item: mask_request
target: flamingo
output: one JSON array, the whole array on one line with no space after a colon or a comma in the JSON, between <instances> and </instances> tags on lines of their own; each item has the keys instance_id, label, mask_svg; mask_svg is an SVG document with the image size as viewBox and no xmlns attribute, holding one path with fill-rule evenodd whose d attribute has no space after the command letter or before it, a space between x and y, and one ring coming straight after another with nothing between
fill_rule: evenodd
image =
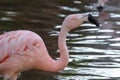
<instances>
[{"instance_id":1,"label":"flamingo","mask_svg":"<svg viewBox=\"0 0 120 80\"><path fill-rule=\"evenodd\" d=\"M68 64L69 54L66 43L66 36L69 31L75 28L76 28L85 21L88 21L96 25L97 26L99 26L99 24L97 21L91 14L82 13L80 14L71 14L69 15L65 18L61 28L60 33L58 39L58 45L60 52L60 58L56 60L55 60L50 57L45 45L42 39L39 35L34 32L27 30L18 30L7 32L1 35L0 38L0 74L3 78L5 80L17 80L17 75L23 71L24 71L32 69L40 70L44 71L53 72L57 72L64 69L67 65Z\"/></svg>"},{"instance_id":2,"label":"flamingo","mask_svg":"<svg viewBox=\"0 0 120 80\"><path fill-rule=\"evenodd\" d=\"M101 12L103 11L105 3L109 0L98 0L97 7L98 11Z\"/></svg>"}]
</instances>

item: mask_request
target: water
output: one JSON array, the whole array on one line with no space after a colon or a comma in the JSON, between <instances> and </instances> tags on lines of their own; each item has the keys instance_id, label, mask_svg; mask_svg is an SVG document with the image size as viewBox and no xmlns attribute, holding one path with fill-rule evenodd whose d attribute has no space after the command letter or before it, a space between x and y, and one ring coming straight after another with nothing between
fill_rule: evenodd
<instances>
[{"instance_id":1,"label":"water","mask_svg":"<svg viewBox=\"0 0 120 80\"><path fill-rule=\"evenodd\" d=\"M98 13L95 7L96 1L97 0L68 0L70 1L64 0L33 0L1 0L0 3L0 33L7 31L22 29L25 29L34 31L40 35L43 39L51 56L51 57L56 58L59 54L57 53L59 53L57 45L57 39L61 25L62 22L65 16L72 13L90 13L96 17L99 21L101 24L100 28L98 28L93 25L89 23L85 23L83 24L78 28L69 32L67 39L67 43L70 54L69 64L68 65L65 69L64 71L61 71L57 73L51 73L33 70L23 72L19 77L18 80L119 80L120 78L120 48L119 50L120 44L120 27L119 29L120 23L120 13L119 4L120 4L119 0L112 0L108 2L103 13ZM117 3L115 2L118 1Z\"/></svg>"}]
</instances>

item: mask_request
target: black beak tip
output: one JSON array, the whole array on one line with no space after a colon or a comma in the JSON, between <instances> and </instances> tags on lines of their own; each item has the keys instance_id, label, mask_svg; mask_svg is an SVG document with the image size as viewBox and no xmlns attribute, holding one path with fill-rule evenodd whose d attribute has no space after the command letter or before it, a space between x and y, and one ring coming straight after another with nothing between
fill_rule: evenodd
<instances>
[{"instance_id":1,"label":"black beak tip","mask_svg":"<svg viewBox=\"0 0 120 80\"><path fill-rule=\"evenodd\" d=\"M99 12L102 12L104 8L103 6L98 6L97 9Z\"/></svg>"},{"instance_id":2,"label":"black beak tip","mask_svg":"<svg viewBox=\"0 0 120 80\"><path fill-rule=\"evenodd\" d=\"M88 18L89 22L93 23L94 24L95 24L98 28L100 24L99 23L91 14L88 14Z\"/></svg>"}]
</instances>

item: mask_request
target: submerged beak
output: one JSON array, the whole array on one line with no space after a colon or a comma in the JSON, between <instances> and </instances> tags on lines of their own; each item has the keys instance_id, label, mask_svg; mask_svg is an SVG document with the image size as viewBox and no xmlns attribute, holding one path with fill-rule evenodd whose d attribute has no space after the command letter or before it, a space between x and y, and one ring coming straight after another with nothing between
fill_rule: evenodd
<instances>
[{"instance_id":1,"label":"submerged beak","mask_svg":"<svg viewBox=\"0 0 120 80\"><path fill-rule=\"evenodd\" d=\"M99 12L102 12L104 8L103 6L98 6L97 8Z\"/></svg>"},{"instance_id":2,"label":"submerged beak","mask_svg":"<svg viewBox=\"0 0 120 80\"><path fill-rule=\"evenodd\" d=\"M105 3L110 0L98 0L97 7L98 11L101 12L103 11Z\"/></svg>"},{"instance_id":3,"label":"submerged beak","mask_svg":"<svg viewBox=\"0 0 120 80\"><path fill-rule=\"evenodd\" d=\"M98 28L100 24L99 23L91 14L88 14L88 18L89 22L93 23L94 24L95 24Z\"/></svg>"}]
</instances>

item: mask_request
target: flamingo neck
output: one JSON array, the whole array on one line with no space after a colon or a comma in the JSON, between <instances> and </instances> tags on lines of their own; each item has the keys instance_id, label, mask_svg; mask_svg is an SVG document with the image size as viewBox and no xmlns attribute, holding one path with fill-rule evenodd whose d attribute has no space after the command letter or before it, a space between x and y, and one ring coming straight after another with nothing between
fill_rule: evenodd
<instances>
[{"instance_id":1,"label":"flamingo neck","mask_svg":"<svg viewBox=\"0 0 120 80\"><path fill-rule=\"evenodd\" d=\"M52 63L51 68L50 66L48 71L55 72L57 72L64 69L67 65L68 64L69 56L68 49L66 43L66 36L68 32L68 31L63 28L65 27L62 27L62 28L59 35L58 40L58 45L60 52L60 58L58 60L54 60L50 61L52 62L51 65Z\"/></svg>"},{"instance_id":2,"label":"flamingo neck","mask_svg":"<svg viewBox=\"0 0 120 80\"><path fill-rule=\"evenodd\" d=\"M54 62L54 65L51 65L55 67L51 67L55 69L49 69L53 71L51 72L57 72L64 69L67 65L68 64L69 56L68 49L66 43L66 36L68 32L67 29L66 31L64 27L62 27L62 28L59 35L58 40L58 45L60 53L60 58L58 60L54 60L53 64Z\"/></svg>"},{"instance_id":3,"label":"flamingo neck","mask_svg":"<svg viewBox=\"0 0 120 80\"><path fill-rule=\"evenodd\" d=\"M66 37L68 32L63 26L60 32L60 34L58 38L58 45L60 52L60 60L59 58L60 66L61 64L64 68L68 63L69 55L68 49L66 43Z\"/></svg>"},{"instance_id":4,"label":"flamingo neck","mask_svg":"<svg viewBox=\"0 0 120 80\"><path fill-rule=\"evenodd\" d=\"M97 6L104 6L104 4L108 1L106 0L99 0Z\"/></svg>"}]
</instances>

